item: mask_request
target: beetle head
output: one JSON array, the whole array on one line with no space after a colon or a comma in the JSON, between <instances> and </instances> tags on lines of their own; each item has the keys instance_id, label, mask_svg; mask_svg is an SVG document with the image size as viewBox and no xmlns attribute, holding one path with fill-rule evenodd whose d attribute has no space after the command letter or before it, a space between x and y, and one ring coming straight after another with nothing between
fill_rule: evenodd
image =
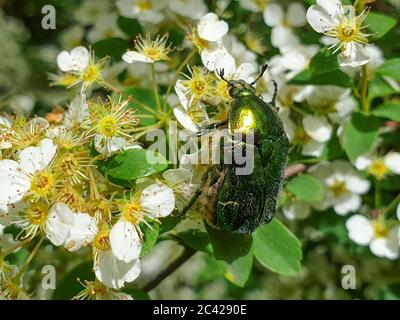
<instances>
[{"instance_id":1,"label":"beetle head","mask_svg":"<svg viewBox=\"0 0 400 320\"><path fill-rule=\"evenodd\" d=\"M263 65L260 73L258 77L252 82L250 84L241 79L237 80L228 80L224 78L224 69L217 70L217 73L220 78L224 81L228 83L228 84L229 95L233 98L235 98L241 96L255 95L256 91L254 86L257 81L261 78L268 66L266 63L265 65Z\"/></svg>"}]
</instances>

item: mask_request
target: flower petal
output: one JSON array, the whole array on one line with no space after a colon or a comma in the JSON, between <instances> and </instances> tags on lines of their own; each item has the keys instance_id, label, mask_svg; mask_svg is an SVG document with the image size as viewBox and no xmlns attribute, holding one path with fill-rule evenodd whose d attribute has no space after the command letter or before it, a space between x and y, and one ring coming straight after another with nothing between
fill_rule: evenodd
<instances>
[{"instance_id":1,"label":"flower petal","mask_svg":"<svg viewBox=\"0 0 400 320\"><path fill-rule=\"evenodd\" d=\"M373 237L373 231L371 223L367 218L361 215L357 214L349 218L346 222L346 227L348 231L348 235L351 240L360 245L368 245L372 241Z\"/></svg>"},{"instance_id":2,"label":"flower petal","mask_svg":"<svg viewBox=\"0 0 400 320\"><path fill-rule=\"evenodd\" d=\"M356 194L364 194L368 192L371 186L371 185L370 181L366 179L362 179L362 178L356 175L351 175L346 177L346 186L348 190Z\"/></svg>"},{"instance_id":3,"label":"flower petal","mask_svg":"<svg viewBox=\"0 0 400 320\"><path fill-rule=\"evenodd\" d=\"M353 194L349 192L342 195L336 198L333 206L336 213L343 216L343 215L347 215L348 213L357 211L360 207L362 202L360 196L356 194Z\"/></svg>"},{"instance_id":4,"label":"flower petal","mask_svg":"<svg viewBox=\"0 0 400 320\"><path fill-rule=\"evenodd\" d=\"M264 20L265 24L271 27L275 27L276 26L281 25L284 19L284 14L282 6L278 3L273 3L269 5L268 5L266 9L264 10L263 15Z\"/></svg>"},{"instance_id":5,"label":"flower petal","mask_svg":"<svg viewBox=\"0 0 400 320\"><path fill-rule=\"evenodd\" d=\"M121 219L112 227L109 237L112 250L113 253L118 259L128 263L138 258L140 254L141 250L141 240L139 235L134 225L128 221Z\"/></svg>"},{"instance_id":6,"label":"flower petal","mask_svg":"<svg viewBox=\"0 0 400 320\"><path fill-rule=\"evenodd\" d=\"M313 5L309 7L306 13L306 18L311 27L318 33L322 33L326 32L334 27L338 21L336 15L329 12L323 7L319 5Z\"/></svg>"},{"instance_id":7,"label":"flower petal","mask_svg":"<svg viewBox=\"0 0 400 320\"><path fill-rule=\"evenodd\" d=\"M138 52L134 51L127 51L127 52L123 54L122 59L126 62L130 64L134 62L141 62L148 63L152 63L155 61Z\"/></svg>"},{"instance_id":8,"label":"flower petal","mask_svg":"<svg viewBox=\"0 0 400 320\"><path fill-rule=\"evenodd\" d=\"M84 47L80 46L73 49L70 53L66 51L61 52L57 57L57 63L60 70L64 72L77 71L82 71L86 68L89 63L89 59L90 55L89 50Z\"/></svg>"},{"instance_id":9,"label":"flower petal","mask_svg":"<svg viewBox=\"0 0 400 320\"><path fill-rule=\"evenodd\" d=\"M331 137L332 133L332 127L329 123L325 117L321 117L309 115L308 115L303 118L303 123L304 129L309 136L315 140L319 142L324 142L328 141Z\"/></svg>"},{"instance_id":10,"label":"flower petal","mask_svg":"<svg viewBox=\"0 0 400 320\"><path fill-rule=\"evenodd\" d=\"M184 108L177 107L173 109L173 111L174 115L178 122L186 129L193 133L197 133L199 130L198 126L197 126L188 114L183 110L182 109Z\"/></svg>"},{"instance_id":11,"label":"flower petal","mask_svg":"<svg viewBox=\"0 0 400 320\"><path fill-rule=\"evenodd\" d=\"M399 238L398 234L399 228L394 226L389 232L388 236L384 238L378 238L373 240L370 245L371 252L375 255L379 257L383 257L392 260L396 260L399 256Z\"/></svg>"},{"instance_id":12,"label":"flower petal","mask_svg":"<svg viewBox=\"0 0 400 320\"><path fill-rule=\"evenodd\" d=\"M20 152L19 156L19 160L22 170L27 173L34 173L42 170L46 168L50 163L53 159L56 153L57 147L51 139L42 139L37 147L32 146L25 149Z\"/></svg>"},{"instance_id":13,"label":"flower petal","mask_svg":"<svg viewBox=\"0 0 400 320\"><path fill-rule=\"evenodd\" d=\"M108 251L103 252L99 260L98 264L94 266L94 271L97 278L100 281L109 288L118 289L122 288L126 282L131 282L135 280L140 274L140 263L139 259L131 260L133 261L127 263L123 261L117 259L111 250L106 250Z\"/></svg>"},{"instance_id":14,"label":"flower petal","mask_svg":"<svg viewBox=\"0 0 400 320\"><path fill-rule=\"evenodd\" d=\"M2 214L6 215L9 211L11 206L15 203L19 202L28 191L30 187L31 183L30 179L27 175L22 172L20 165L16 161L10 160L0 160L0 211L5 212Z\"/></svg>"},{"instance_id":15,"label":"flower petal","mask_svg":"<svg viewBox=\"0 0 400 320\"><path fill-rule=\"evenodd\" d=\"M198 32L199 36L203 39L211 42L215 42L222 38L228 31L228 25L225 21L221 21L216 14L212 13L208 13L202 17L197 27Z\"/></svg>"},{"instance_id":16,"label":"flower petal","mask_svg":"<svg viewBox=\"0 0 400 320\"><path fill-rule=\"evenodd\" d=\"M51 209L47 218L45 226L45 232L47 237L55 246L59 246L63 245L68 238L70 234L71 229L74 224L74 214L71 210L66 204L62 203L56 203Z\"/></svg>"},{"instance_id":17,"label":"flower petal","mask_svg":"<svg viewBox=\"0 0 400 320\"><path fill-rule=\"evenodd\" d=\"M400 153L396 152L390 152L385 156L384 160L385 164L392 172L396 174L400 174Z\"/></svg>"},{"instance_id":18,"label":"flower petal","mask_svg":"<svg viewBox=\"0 0 400 320\"><path fill-rule=\"evenodd\" d=\"M306 12L303 4L299 2L294 2L289 4L287 11L287 20L289 25L293 27L301 27L305 25L306 23Z\"/></svg>"},{"instance_id":19,"label":"flower petal","mask_svg":"<svg viewBox=\"0 0 400 320\"><path fill-rule=\"evenodd\" d=\"M153 184L145 188L142 192L140 200L142 210L146 212L151 214L154 218L165 217L169 215L173 210L175 206L175 197L172 189L164 184L158 183L157 184Z\"/></svg>"},{"instance_id":20,"label":"flower petal","mask_svg":"<svg viewBox=\"0 0 400 320\"><path fill-rule=\"evenodd\" d=\"M92 242L98 232L97 221L87 213L81 213L77 212L79 213L74 213L74 222L72 226L68 237L65 241L64 245L66 249L72 252L77 250L82 247L86 246Z\"/></svg>"}]
</instances>

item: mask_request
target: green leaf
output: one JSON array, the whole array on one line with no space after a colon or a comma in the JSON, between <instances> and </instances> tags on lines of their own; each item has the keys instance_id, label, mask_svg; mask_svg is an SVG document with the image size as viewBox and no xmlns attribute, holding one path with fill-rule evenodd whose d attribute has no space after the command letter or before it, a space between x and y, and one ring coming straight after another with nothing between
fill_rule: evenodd
<instances>
[{"instance_id":1,"label":"green leaf","mask_svg":"<svg viewBox=\"0 0 400 320\"><path fill-rule=\"evenodd\" d=\"M125 40L120 38L113 38L109 39L101 40L93 44L92 48L96 55L97 56L102 58L108 56L117 61L121 60L122 55L126 52L129 47L129 43Z\"/></svg>"},{"instance_id":2,"label":"green leaf","mask_svg":"<svg viewBox=\"0 0 400 320\"><path fill-rule=\"evenodd\" d=\"M358 156L368 153L372 148L378 136L378 131L380 124L380 120L374 116L370 116L364 115L360 113L353 113L351 120L346 123L341 141L342 146L351 161L355 161Z\"/></svg>"},{"instance_id":3,"label":"green leaf","mask_svg":"<svg viewBox=\"0 0 400 320\"><path fill-rule=\"evenodd\" d=\"M30 252L25 249L19 249L19 250L7 256L6 260L11 264L13 265L17 265L20 269L21 268L28 257L30 253Z\"/></svg>"},{"instance_id":4,"label":"green leaf","mask_svg":"<svg viewBox=\"0 0 400 320\"><path fill-rule=\"evenodd\" d=\"M140 228L143 233L143 238L142 247L141 251L140 256L141 257L145 256L154 246L156 244L159 233L160 226L158 222L156 221L147 221L147 225L143 223L140 224Z\"/></svg>"},{"instance_id":5,"label":"green leaf","mask_svg":"<svg viewBox=\"0 0 400 320\"><path fill-rule=\"evenodd\" d=\"M325 145L322 153L319 158L319 159L324 160L332 160L337 159L344 155L344 151L342 149L338 138L337 135L333 135L329 141Z\"/></svg>"},{"instance_id":6,"label":"green leaf","mask_svg":"<svg viewBox=\"0 0 400 320\"><path fill-rule=\"evenodd\" d=\"M167 232L173 229L181 220L180 218L170 215L160 221L162 222L159 232L159 234L162 234Z\"/></svg>"},{"instance_id":7,"label":"green leaf","mask_svg":"<svg viewBox=\"0 0 400 320\"><path fill-rule=\"evenodd\" d=\"M369 84L368 97L369 100L373 100L374 98L387 96L396 93L396 90L383 79L380 75L376 74L375 75Z\"/></svg>"},{"instance_id":8,"label":"green leaf","mask_svg":"<svg viewBox=\"0 0 400 320\"><path fill-rule=\"evenodd\" d=\"M247 234L236 234L217 229L206 225L212 246L215 258L220 269L227 280L241 287L243 287L247 281L250 275L253 263L252 244L252 236Z\"/></svg>"},{"instance_id":9,"label":"green leaf","mask_svg":"<svg viewBox=\"0 0 400 320\"><path fill-rule=\"evenodd\" d=\"M106 176L115 179L120 182L132 183L139 178L148 176L155 173L164 171L168 166L168 161L161 155L153 151L139 148L130 149L120 154L115 155L106 162L105 171Z\"/></svg>"},{"instance_id":10,"label":"green leaf","mask_svg":"<svg viewBox=\"0 0 400 320\"><path fill-rule=\"evenodd\" d=\"M128 105L133 109L138 110L139 118L142 113L144 116L141 120L141 125L146 126L151 125L157 122L157 104L155 96L153 91L149 89L134 87L124 90L124 98L132 97L133 98ZM160 103L162 106L165 102L163 97L159 96ZM172 110L170 108L167 103L168 110ZM140 104L136 103L140 100Z\"/></svg>"},{"instance_id":11,"label":"green leaf","mask_svg":"<svg viewBox=\"0 0 400 320\"><path fill-rule=\"evenodd\" d=\"M291 193L298 199L309 203L321 201L324 195L324 190L322 185L319 180L312 176L307 174L302 174L295 177L288 182L285 188Z\"/></svg>"},{"instance_id":12,"label":"green leaf","mask_svg":"<svg viewBox=\"0 0 400 320\"><path fill-rule=\"evenodd\" d=\"M397 23L396 19L379 13L374 12L370 12L366 17L364 21L364 25L366 25L368 30L373 34L370 36L371 40L376 40L382 37L394 27Z\"/></svg>"},{"instance_id":13,"label":"green leaf","mask_svg":"<svg viewBox=\"0 0 400 320\"><path fill-rule=\"evenodd\" d=\"M310 62L309 68L312 73L315 74L325 73L333 71L339 69L339 66L337 61L337 57L331 53L331 51L326 48L322 48L313 56Z\"/></svg>"},{"instance_id":14,"label":"green leaf","mask_svg":"<svg viewBox=\"0 0 400 320\"><path fill-rule=\"evenodd\" d=\"M293 275L299 272L301 267L302 254L300 242L295 235L278 220L275 218L268 224L260 227L254 232L253 251L256 259L264 266L274 272L284 275Z\"/></svg>"},{"instance_id":15,"label":"green leaf","mask_svg":"<svg viewBox=\"0 0 400 320\"><path fill-rule=\"evenodd\" d=\"M386 102L381 104L374 108L372 112L372 114L378 117L381 117L400 122L400 103L398 102Z\"/></svg>"},{"instance_id":16,"label":"green leaf","mask_svg":"<svg viewBox=\"0 0 400 320\"><path fill-rule=\"evenodd\" d=\"M400 81L400 58L395 58L387 60L382 64L379 67L376 71L378 73L385 76L388 76L398 81Z\"/></svg>"},{"instance_id":17,"label":"green leaf","mask_svg":"<svg viewBox=\"0 0 400 320\"><path fill-rule=\"evenodd\" d=\"M311 69L306 69L298 74L292 79L288 82L291 84L298 85L305 85L309 84L320 85L335 85L348 88L352 86L352 81L350 77L346 74L340 70L334 70L329 72L321 73L314 73Z\"/></svg>"},{"instance_id":18,"label":"green leaf","mask_svg":"<svg viewBox=\"0 0 400 320\"><path fill-rule=\"evenodd\" d=\"M139 22L135 19L126 18L120 16L117 21L119 28L126 34L130 37L132 38L141 33L143 32L142 27Z\"/></svg>"},{"instance_id":19,"label":"green leaf","mask_svg":"<svg viewBox=\"0 0 400 320\"><path fill-rule=\"evenodd\" d=\"M204 252L208 253L212 253L212 249L209 238L207 234L207 233L194 229L191 229L186 231L178 233L177 236L183 244L195 250Z\"/></svg>"},{"instance_id":20,"label":"green leaf","mask_svg":"<svg viewBox=\"0 0 400 320\"><path fill-rule=\"evenodd\" d=\"M332 52L326 48L322 48L312 57L308 68L302 71L289 81L289 83L297 85L305 85L309 84L320 85L335 85L344 87L348 87L352 85L352 81L350 77L339 69L336 55L332 54Z\"/></svg>"},{"instance_id":21,"label":"green leaf","mask_svg":"<svg viewBox=\"0 0 400 320\"><path fill-rule=\"evenodd\" d=\"M95 278L93 271L92 272L93 266L93 262L92 261L88 262L85 262L77 266L71 270L57 283L55 291L53 295L53 299L58 300L64 300L71 299L77 294L84 289L82 285L77 281L78 277L82 281L84 280L93 281Z\"/></svg>"}]
</instances>

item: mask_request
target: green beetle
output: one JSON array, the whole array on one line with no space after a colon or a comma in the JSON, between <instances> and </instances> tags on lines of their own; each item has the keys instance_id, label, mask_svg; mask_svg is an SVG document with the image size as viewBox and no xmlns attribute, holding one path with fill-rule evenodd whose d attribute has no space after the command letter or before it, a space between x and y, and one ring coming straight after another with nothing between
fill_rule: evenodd
<instances>
[{"instance_id":1,"label":"green beetle","mask_svg":"<svg viewBox=\"0 0 400 320\"><path fill-rule=\"evenodd\" d=\"M272 100L266 104L257 94L254 85L266 70L268 65L264 65L258 78L250 84L242 80L236 80L226 81L223 70L218 71L220 78L228 83L229 94L233 98L228 113L227 124L230 134L241 131L245 136L248 131L253 135L253 143L250 145L242 141L236 141L243 149L253 151L253 169L250 174L242 175L237 174L237 168L244 166L236 163L228 164L222 164L215 166L209 171L202 187L202 192L199 198L200 204L199 208L203 209L203 215L208 223L216 227L230 232L241 233L251 233L260 225L270 223L276 211L279 194L282 186L289 147L289 143L282 122L277 113L275 102L277 86L274 81L275 91Z\"/></svg>"}]
</instances>

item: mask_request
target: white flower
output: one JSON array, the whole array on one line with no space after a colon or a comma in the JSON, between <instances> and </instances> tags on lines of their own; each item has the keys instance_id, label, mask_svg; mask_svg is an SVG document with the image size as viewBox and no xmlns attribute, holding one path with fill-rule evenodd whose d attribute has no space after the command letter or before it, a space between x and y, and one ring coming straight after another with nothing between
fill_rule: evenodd
<instances>
[{"instance_id":1,"label":"white flower","mask_svg":"<svg viewBox=\"0 0 400 320\"><path fill-rule=\"evenodd\" d=\"M296 75L308 67L312 57L316 54L318 50L318 46L312 45L305 46L303 45L294 45L290 47L284 47L280 49L281 53L280 55L277 55L271 58L270 62L271 68L271 74L276 75L285 74L286 80L290 80Z\"/></svg>"},{"instance_id":2,"label":"white flower","mask_svg":"<svg viewBox=\"0 0 400 320\"><path fill-rule=\"evenodd\" d=\"M257 72L256 65L249 63L243 63L237 67L234 59L228 59L224 56L217 55L215 62L215 71L224 70L224 78L230 80L238 80L240 79L245 81L250 84L254 79L253 75Z\"/></svg>"},{"instance_id":3,"label":"white flower","mask_svg":"<svg viewBox=\"0 0 400 320\"><path fill-rule=\"evenodd\" d=\"M295 199L291 199L286 202L282 208L282 211L285 217L289 220L299 220L307 218L310 214L311 213L311 209L310 205L302 201Z\"/></svg>"},{"instance_id":4,"label":"white flower","mask_svg":"<svg viewBox=\"0 0 400 320\"><path fill-rule=\"evenodd\" d=\"M263 13L264 21L268 26L272 27L271 36L271 42L273 46L279 48L289 46L294 46L300 43L297 37L293 32L291 28L303 27L306 23L305 13L305 9L302 3L298 2L294 2L289 4L286 14L284 11L282 6L278 3L273 3L267 6Z\"/></svg>"},{"instance_id":5,"label":"white flower","mask_svg":"<svg viewBox=\"0 0 400 320\"><path fill-rule=\"evenodd\" d=\"M204 2L203 0L170 0L168 3L170 10L182 16L184 16L195 20L196 19L200 19L207 11L207 7Z\"/></svg>"},{"instance_id":6,"label":"white flower","mask_svg":"<svg viewBox=\"0 0 400 320\"><path fill-rule=\"evenodd\" d=\"M269 4L270 4L271 0L239 0L239 3L242 8L243 6L243 8L253 12L263 12Z\"/></svg>"},{"instance_id":7,"label":"white flower","mask_svg":"<svg viewBox=\"0 0 400 320\"><path fill-rule=\"evenodd\" d=\"M174 192L176 201L175 201L177 209L180 211L182 211L192 198L200 186L192 182L193 175L191 170L183 168L179 168L177 169L170 169L165 171L162 175L167 184Z\"/></svg>"},{"instance_id":8,"label":"white flower","mask_svg":"<svg viewBox=\"0 0 400 320\"><path fill-rule=\"evenodd\" d=\"M359 170L365 170L379 180L385 178L387 174L391 174L389 173L400 175L400 153L392 151L387 154L383 157L379 157L371 155L366 155L360 156L356 159L355 163L355 167Z\"/></svg>"},{"instance_id":9,"label":"white flower","mask_svg":"<svg viewBox=\"0 0 400 320\"><path fill-rule=\"evenodd\" d=\"M292 143L301 147L302 153L304 155L313 156L317 157L321 155L325 144L331 137L332 133L332 127L324 117L308 115L303 118L302 122L302 126L296 126L293 121L289 117L289 112L288 108L281 108L279 114L283 121L288 138Z\"/></svg>"},{"instance_id":10,"label":"white flower","mask_svg":"<svg viewBox=\"0 0 400 320\"><path fill-rule=\"evenodd\" d=\"M61 52L57 57L57 63L60 70L64 72L73 72L71 71L79 72L83 72L89 64L90 56L89 50L82 46L80 46L73 49L69 52L65 51Z\"/></svg>"},{"instance_id":11,"label":"white flower","mask_svg":"<svg viewBox=\"0 0 400 320\"><path fill-rule=\"evenodd\" d=\"M364 49L364 44L366 44L368 34L364 34L362 24L368 12L365 10L358 16L356 16L354 7L349 5L344 7L339 0L317 0L317 4L310 7L307 11L306 17L308 22L315 31L334 38L336 43L332 45L337 47L336 51L341 49L341 53L337 56L340 66L348 66L356 67L367 63L369 59Z\"/></svg>"},{"instance_id":12,"label":"white flower","mask_svg":"<svg viewBox=\"0 0 400 320\"><path fill-rule=\"evenodd\" d=\"M74 213L66 204L60 203L56 203L51 209L47 218L45 226L45 232L49 240L56 246L63 246L70 251L75 251L82 247L86 246L92 242L98 231L97 223L95 219L88 214L80 212Z\"/></svg>"},{"instance_id":13,"label":"white flower","mask_svg":"<svg viewBox=\"0 0 400 320\"><path fill-rule=\"evenodd\" d=\"M55 155L57 147L51 139L43 139L37 147L31 146L21 151L18 157L19 161L7 160L0 160L0 211L8 212L10 206L20 201L24 196L30 192L35 196L42 196L47 189L52 187L52 183L53 179L50 173L45 172L46 167L51 163Z\"/></svg>"},{"instance_id":14,"label":"white flower","mask_svg":"<svg viewBox=\"0 0 400 320\"><path fill-rule=\"evenodd\" d=\"M172 51L171 44L167 45L168 33L161 37L158 35L153 41L147 33L145 37L139 36L135 42L136 51L129 50L121 57L124 61L130 64L134 62L153 63L158 61L169 60L168 54Z\"/></svg>"},{"instance_id":15,"label":"white flower","mask_svg":"<svg viewBox=\"0 0 400 320\"><path fill-rule=\"evenodd\" d=\"M85 25L89 25L95 21L101 16L110 12L111 7L112 3L106 1L98 0L88 0L81 3L83 4L74 12L75 19L79 22Z\"/></svg>"},{"instance_id":16,"label":"white flower","mask_svg":"<svg viewBox=\"0 0 400 320\"><path fill-rule=\"evenodd\" d=\"M199 49L202 61L204 65L208 70L213 71L215 70L215 63L216 57L224 55L228 59L233 59L222 44L222 39L227 33L229 28L227 23L224 21L219 19L217 15L213 13L208 13L202 17L197 25L196 30L192 30L192 39Z\"/></svg>"},{"instance_id":17,"label":"white flower","mask_svg":"<svg viewBox=\"0 0 400 320\"><path fill-rule=\"evenodd\" d=\"M101 40L119 37L124 37L123 33L118 26L117 21L118 16L115 14L106 13L105 15L99 17L96 21L94 25L90 30L87 35L89 42L94 43Z\"/></svg>"},{"instance_id":18,"label":"white flower","mask_svg":"<svg viewBox=\"0 0 400 320\"><path fill-rule=\"evenodd\" d=\"M125 262L116 258L111 249L103 252L98 262L94 267L94 271L97 278L100 281L109 288L118 289L122 288L126 282L131 282L135 280L140 274L140 263L139 259L135 259L129 262Z\"/></svg>"},{"instance_id":19,"label":"white flower","mask_svg":"<svg viewBox=\"0 0 400 320\"><path fill-rule=\"evenodd\" d=\"M199 131L199 127L189 115L186 110L183 107L179 106L173 109L173 112L175 117L180 124L186 129L193 133L197 133Z\"/></svg>"},{"instance_id":20,"label":"white flower","mask_svg":"<svg viewBox=\"0 0 400 320\"><path fill-rule=\"evenodd\" d=\"M124 17L130 18L134 18L138 19L142 23L148 23L155 24L159 23L163 20L164 16L161 10L165 7L166 3L165 1L153 0L117 0L116 5L120 14Z\"/></svg>"},{"instance_id":21,"label":"white flower","mask_svg":"<svg viewBox=\"0 0 400 320\"><path fill-rule=\"evenodd\" d=\"M340 215L345 215L351 212L357 211L361 206L362 200L361 196L369 191L370 187L370 182L367 180L362 178L356 170L348 163L342 160L336 160L330 163L322 163L310 169L310 173L320 180L325 187L326 190L324 199L319 204L313 204L313 207L319 210L325 210L332 206L336 213Z\"/></svg>"},{"instance_id":22,"label":"white flower","mask_svg":"<svg viewBox=\"0 0 400 320\"><path fill-rule=\"evenodd\" d=\"M117 259L121 260L127 263L133 261L139 257L141 249L141 236L139 226L139 222L145 222L144 218L156 219L168 216L173 210L175 206L175 197L172 189L165 185L157 183L147 187L142 191L138 200L135 199L127 200L121 208L121 217L112 228L110 234L110 241L112 250Z\"/></svg>"},{"instance_id":23,"label":"white flower","mask_svg":"<svg viewBox=\"0 0 400 320\"><path fill-rule=\"evenodd\" d=\"M60 40L62 45L62 48L69 49L67 50L72 49L82 44L82 40L83 40L85 34L85 30L82 26L78 25L75 25L71 27L62 32L60 36Z\"/></svg>"},{"instance_id":24,"label":"white flower","mask_svg":"<svg viewBox=\"0 0 400 320\"><path fill-rule=\"evenodd\" d=\"M356 107L356 103L352 97L350 89L345 89L340 87L332 86L310 86L310 89L307 93L305 99L312 109L314 111L321 114L327 114L330 119L331 120L337 123L339 123L348 117Z\"/></svg>"},{"instance_id":25,"label":"white flower","mask_svg":"<svg viewBox=\"0 0 400 320\"><path fill-rule=\"evenodd\" d=\"M236 36L228 34L223 37L222 42L223 46L232 56L238 65L240 65L243 63L250 63L256 65L257 63L257 54L247 48L242 42L238 40Z\"/></svg>"},{"instance_id":26,"label":"white flower","mask_svg":"<svg viewBox=\"0 0 400 320\"><path fill-rule=\"evenodd\" d=\"M207 41L214 42L220 40L223 36L227 34L229 28L228 25L225 21L219 19L217 15L213 13L206 13L200 20L197 26L198 33L201 38Z\"/></svg>"},{"instance_id":27,"label":"white flower","mask_svg":"<svg viewBox=\"0 0 400 320\"><path fill-rule=\"evenodd\" d=\"M346 223L346 227L348 231L349 238L356 243L363 246L369 245L371 251L374 255L392 260L399 258L399 227L395 226L390 228L385 221L373 220L372 221L361 215L357 214L348 219Z\"/></svg>"},{"instance_id":28,"label":"white flower","mask_svg":"<svg viewBox=\"0 0 400 320\"><path fill-rule=\"evenodd\" d=\"M68 108L66 112L65 111L64 124L67 128L70 128L78 126L88 117L89 113L89 108L86 100L86 96L84 95L77 95L68 106Z\"/></svg>"},{"instance_id":29,"label":"white flower","mask_svg":"<svg viewBox=\"0 0 400 320\"><path fill-rule=\"evenodd\" d=\"M400 219L400 202L397 206L396 212L396 216L399 221Z\"/></svg>"}]
</instances>

